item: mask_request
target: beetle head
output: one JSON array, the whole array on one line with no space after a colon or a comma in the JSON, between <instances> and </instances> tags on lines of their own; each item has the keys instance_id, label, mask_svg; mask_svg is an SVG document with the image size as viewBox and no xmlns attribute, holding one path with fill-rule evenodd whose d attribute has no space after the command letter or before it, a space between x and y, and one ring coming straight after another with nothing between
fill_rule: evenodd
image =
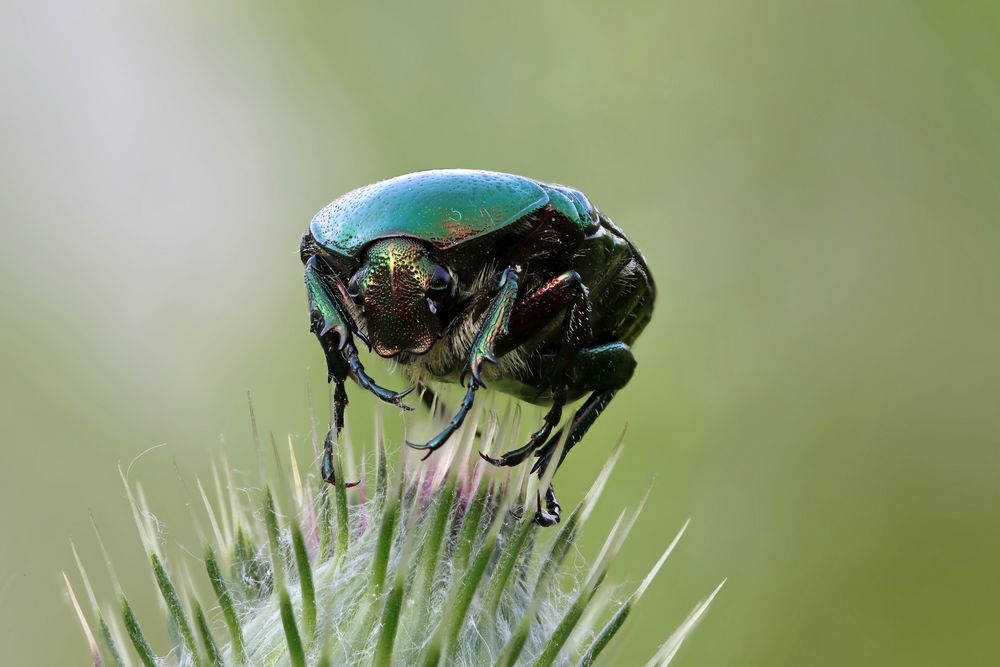
<instances>
[{"instance_id":1,"label":"beetle head","mask_svg":"<svg viewBox=\"0 0 1000 667\"><path fill-rule=\"evenodd\" d=\"M367 333L374 350L382 357L393 357L404 351L414 354L424 354L440 337L445 324L444 318L445 310L454 291L454 280L450 272L433 260L429 249L419 242L405 238L393 238L375 242L366 249L362 266L348 282L348 293L352 300L361 307L367 326Z\"/></svg>"}]
</instances>

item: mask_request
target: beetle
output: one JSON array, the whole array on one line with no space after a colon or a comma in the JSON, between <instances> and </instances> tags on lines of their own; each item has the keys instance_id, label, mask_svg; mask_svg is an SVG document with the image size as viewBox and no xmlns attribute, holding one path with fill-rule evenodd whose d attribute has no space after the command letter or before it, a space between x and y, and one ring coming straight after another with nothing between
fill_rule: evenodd
<instances>
[{"instance_id":1,"label":"beetle","mask_svg":"<svg viewBox=\"0 0 1000 667\"><path fill-rule=\"evenodd\" d=\"M323 348L333 389L331 431L327 434L321 466L323 480L333 483L332 436L343 428L347 377L382 400L409 410L403 399L412 389L394 392L372 381L359 358L356 338L381 357L396 360L427 403L434 403L429 382L462 383L467 391L456 414L440 433L425 443L407 443L429 455L446 442L468 415L478 390L487 386L529 402L550 407L543 421L525 445L495 458L481 455L495 465L514 466L532 455L538 458L531 470L541 477L553 457L563 430L557 431L565 405L589 395L563 429L569 429L558 465L632 376L636 363L630 347L651 319L656 288L642 254L616 224L577 190L520 176L489 171L448 169L410 173L352 190L315 214L300 245L313 332ZM548 526L560 521L560 508L550 483L538 505L535 522Z\"/></svg>"}]
</instances>

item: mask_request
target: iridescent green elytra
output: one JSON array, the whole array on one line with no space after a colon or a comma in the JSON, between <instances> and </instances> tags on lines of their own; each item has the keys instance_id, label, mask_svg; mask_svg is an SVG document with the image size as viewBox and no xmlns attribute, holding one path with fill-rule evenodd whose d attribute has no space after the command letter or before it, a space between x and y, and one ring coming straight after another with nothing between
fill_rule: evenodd
<instances>
[{"instance_id":1,"label":"iridescent green elytra","mask_svg":"<svg viewBox=\"0 0 1000 667\"><path fill-rule=\"evenodd\" d=\"M379 355L397 360L429 403L430 382L468 383L465 398L449 425L428 443L410 445L433 453L461 425L479 388L489 386L527 401L552 407L526 445L489 461L498 465L516 465L532 454L538 458L533 469L541 474L549 464L561 432L554 433L566 404L590 394L571 419L563 456L576 444L618 391L631 377L636 363L629 347L651 318L656 287L643 257L620 229L576 190L508 174L471 170L438 170L413 173L366 186L340 197L316 214L302 240L301 250L313 328L326 354L330 381L334 384L333 429L342 429L348 376L383 400L408 409L401 399L410 391L392 392L371 381L359 359L354 340L357 336ZM547 526L559 521L559 507L550 485L535 520ZM332 483L331 434L327 437L322 466L323 477Z\"/></svg>"}]
</instances>

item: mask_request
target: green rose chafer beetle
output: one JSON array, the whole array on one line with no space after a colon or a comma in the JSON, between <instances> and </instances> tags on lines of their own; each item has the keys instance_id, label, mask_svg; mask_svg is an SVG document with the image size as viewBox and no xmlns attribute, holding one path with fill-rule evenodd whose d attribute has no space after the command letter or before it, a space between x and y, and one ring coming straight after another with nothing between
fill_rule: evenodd
<instances>
[{"instance_id":1,"label":"green rose chafer beetle","mask_svg":"<svg viewBox=\"0 0 1000 667\"><path fill-rule=\"evenodd\" d=\"M370 379L359 358L356 337L380 356L397 360L427 403L434 403L429 382L465 383L466 393L459 409L443 431L426 443L409 445L433 453L457 430L472 407L477 390L488 386L534 404L550 406L543 423L524 446L495 458L483 457L497 465L516 465L534 453L537 458L533 471L541 475L551 461L562 431L554 433L566 404L590 394L565 427L569 429L560 463L633 374L636 363L630 348L651 317L656 290L644 258L622 231L576 190L515 175L475 170L433 170L404 175L360 188L333 201L315 215L300 244L313 331L324 350L333 391L333 430L341 431L347 399L345 383L349 377L382 400L408 409L402 400L407 393L387 390ZM560 509L550 484L538 506L536 521L544 526L558 522ZM323 479L333 482L332 431L327 435L321 466Z\"/></svg>"}]
</instances>

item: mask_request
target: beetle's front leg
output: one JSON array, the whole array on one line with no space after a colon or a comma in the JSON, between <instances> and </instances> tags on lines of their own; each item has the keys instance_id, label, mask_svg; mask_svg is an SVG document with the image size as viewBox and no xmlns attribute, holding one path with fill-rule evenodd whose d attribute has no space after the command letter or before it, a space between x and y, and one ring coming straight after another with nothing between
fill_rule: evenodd
<instances>
[{"instance_id":1,"label":"beetle's front leg","mask_svg":"<svg viewBox=\"0 0 1000 667\"><path fill-rule=\"evenodd\" d=\"M328 290L326 284L316 268L316 260L314 256L307 261L305 269L305 279L310 311L310 329L316 336L323 350L327 365L328 382L335 383L333 423L338 434L343 427L343 417L347 402L347 397L344 383L349 374L349 367L342 353L343 348L350 336L350 326Z\"/></svg>"},{"instance_id":2,"label":"beetle's front leg","mask_svg":"<svg viewBox=\"0 0 1000 667\"><path fill-rule=\"evenodd\" d=\"M413 388L400 392L394 392L378 385L367 374L359 358L353 337L357 332L357 327L338 296L331 290L326 278L318 271L317 260L314 255L307 260L305 268L305 279L312 318L312 329L322 345L328 365L328 381L341 385L348 376L352 376L358 384L382 400L407 410L412 409L401 401ZM343 427L343 408L348 402L344 393L335 420L338 431Z\"/></svg>"},{"instance_id":3,"label":"beetle's front leg","mask_svg":"<svg viewBox=\"0 0 1000 667\"><path fill-rule=\"evenodd\" d=\"M413 409L401 400L414 390L413 386L401 392L396 392L383 388L372 380L367 374L359 358L357 349L352 340L344 346L344 354L354 380L363 388L367 390L383 401L408 411Z\"/></svg>"},{"instance_id":4,"label":"beetle's front leg","mask_svg":"<svg viewBox=\"0 0 1000 667\"><path fill-rule=\"evenodd\" d=\"M472 344L466 367L462 374L463 381L468 377L466 394L457 413L443 430L424 444L406 443L415 449L428 451L424 459L442 446L464 421L474 402L475 391L484 386L481 377L481 370L484 362L497 363L496 346L498 341L507 334L512 310L517 298L519 279L519 270L511 267L504 270L499 279L498 292L488 311Z\"/></svg>"},{"instance_id":5,"label":"beetle's front leg","mask_svg":"<svg viewBox=\"0 0 1000 667\"><path fill-rule=\"evenodd\" d=\"M328 381L334 384L332 403L332 427L325 438L321 465L321 476L326 482L335 483L335 473L332 453L334 433L339 434L344 426L344 415L348 400L345 384L346 379L351 375L361 385L383 400L408 409L400 400L409 392L397 393L384 389L371 381L357 357L357 351L353 341L352 332L356 329L353 322L318 270L315 257L310 257L305 264L305 279L310 310L311 330L320 342L327 363Z\"/></svg>"}]
</instances>

